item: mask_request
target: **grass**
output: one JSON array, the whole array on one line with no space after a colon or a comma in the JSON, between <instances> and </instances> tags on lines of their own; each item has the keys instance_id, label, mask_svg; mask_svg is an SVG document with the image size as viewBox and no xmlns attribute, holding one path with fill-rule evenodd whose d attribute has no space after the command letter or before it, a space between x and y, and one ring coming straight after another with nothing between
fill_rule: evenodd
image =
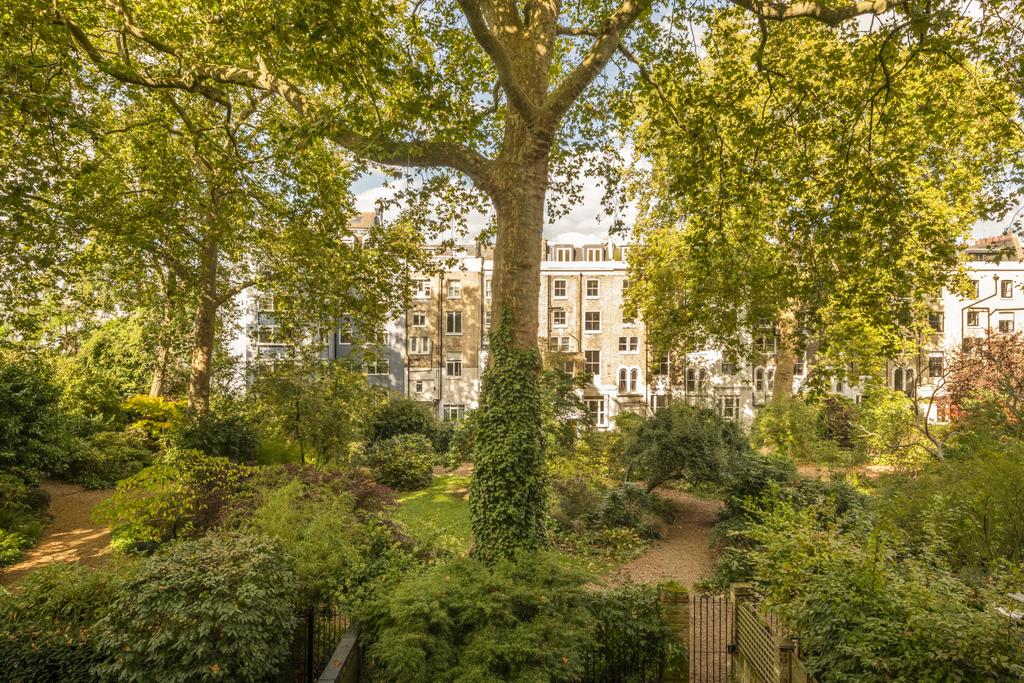
<instances>
[{"instance_id":1,"label":"grass","mask_svg":"<svg viewBox=\"0 0 1024 683\"><path fill-rule=\"evenodd\" d=\"M434 478L432 485L426 489L405 494L398 499L399 505L394 515L395 519L404 525L410 535L418 541L452 550L461 555L468 552L472 539L468 503L468 490L470 476L442 475Z\"/></svg>"}]
</instances>

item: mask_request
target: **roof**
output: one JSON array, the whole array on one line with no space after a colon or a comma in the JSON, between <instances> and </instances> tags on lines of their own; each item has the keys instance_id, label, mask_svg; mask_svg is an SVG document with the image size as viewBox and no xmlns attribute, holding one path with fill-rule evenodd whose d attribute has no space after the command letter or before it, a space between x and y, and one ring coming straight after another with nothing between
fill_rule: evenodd
<instances>
[{"instance_id":1,"label":"roof","mask_svg":"<svg viewBox=\"0 0 1024 683\"><path fill-rule=\"evenodd\" d=\"M968 244L965 249L969 254L1002 254L1024 261L1024 249L1019 238L1012 233L1006 232L999 235L977 239L973 242Z\"/></svg>"},{"instance_id":2,"label":"roof","mask_svg":"<svg viewBox=\"0 0 1024 683\"><path fill-rule=\"evenodd\" d=\"M372 211L365 212L360 212L349 222L349 228L354 229L370 229L374 225L377 218L377 213Z\"/></svg>"}]
</instances>

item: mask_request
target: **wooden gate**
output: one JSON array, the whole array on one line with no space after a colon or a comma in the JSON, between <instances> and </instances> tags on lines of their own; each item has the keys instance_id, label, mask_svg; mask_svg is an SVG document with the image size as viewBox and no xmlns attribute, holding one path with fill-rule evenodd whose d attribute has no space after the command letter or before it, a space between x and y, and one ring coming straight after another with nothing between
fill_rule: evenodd
<instances>
[{"instance_id":1,"label":"wooden gate","mask_svg":"<svg viewBox=\"0 0 1024 683\"><path fill-rule=\"evenodd\" d=\"M729 680L730 650L733 638L732 606L728 595L718 595L691 593L690 600L689 658L691 683L725 683Z\"/></svg>"}]
</instances>

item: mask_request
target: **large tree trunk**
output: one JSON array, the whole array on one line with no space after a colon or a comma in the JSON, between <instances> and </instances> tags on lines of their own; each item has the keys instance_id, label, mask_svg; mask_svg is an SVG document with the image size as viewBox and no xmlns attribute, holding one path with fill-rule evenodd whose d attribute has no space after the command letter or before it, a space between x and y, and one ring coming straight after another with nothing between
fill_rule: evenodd
<instances>
[{"instance_id":1,"label":"large tree trunk","mask_svg":"<svg viewBox=\"0 0 1024 683\"><path fill-rule=\"evenodd\" d=\"M194 338L188 394L188 405L192 409L203 413L209 409L211 379L213 368L213 357L216 334L216 324L219 305L217 288L218 254L219 244L212 230L204 242L200 265L201 271L194 326Z\"/></svg>"},{"instance_id":2,"label":"large tree trunk","mask_svg":"<svg viewBox=\"0 0 1024 683\"><path fill-rule=\"evenodd\" d=\"M541 407L538 381L540 358L537 348L541 253L548 171L547 144L534 138L518 121L510 121L506 128L505 155L495 187L491 188L497 223L494 275L493 324L490 345L491 358L483 376L478 424L480 430L470 504L476 554L487 561L511 557L520 552L534 550L544 545L547 486L544 440L541 429Z\"/></svg>"},{"instance_id":3,"label":"large tree trunk","mask_svg":"<svg viewBox=\"0 0 1024 683\"><path fill-rule=\"evenodd\" d=\"M796 323L795 311L787 310L782 313L778 322L779 347L776 356L772 397L772 403L781 403L787 401L793 397L793 384L797 352Z\"/></svg>"}]
</instances>

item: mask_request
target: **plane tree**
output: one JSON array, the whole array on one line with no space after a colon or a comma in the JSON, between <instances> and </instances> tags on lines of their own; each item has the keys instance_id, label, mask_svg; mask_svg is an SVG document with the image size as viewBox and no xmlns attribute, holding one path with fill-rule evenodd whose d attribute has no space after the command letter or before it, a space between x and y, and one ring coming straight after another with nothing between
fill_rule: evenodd
<instances>
[{"instance_id":1,"label":"plane tree","mask_svg":"<svg viewBox=\"0 0 1024 683\"><path fill-rule=\"evenodd\" d=\"M480 426L486 436L477 458L471 505L477 551L487 559L542 545L545 488L538 389L537 302L545 209L552 216L578 196L580 172L589 162L604 169L618 139L609 123L614 94L651 74L640 58L666 44L701 40L690 28L701 21L678 3L637 0L560 2L556 0L318 1L284 0L275 3L95 0L70 2L39 3L39 32L111 79L140 88L174 92L235 110L252 92L267 93L287 104L295 131L346 149L356 160L392 168L420 169L436 186L469 187L492 204L495 236L494 323L490 363L483 383ZM937 4L883 0L764 2L732 0L762 24L809 20L832 27L866 14L910 17L918 31L954 21Z\"/></svg>"}]
</instances>

